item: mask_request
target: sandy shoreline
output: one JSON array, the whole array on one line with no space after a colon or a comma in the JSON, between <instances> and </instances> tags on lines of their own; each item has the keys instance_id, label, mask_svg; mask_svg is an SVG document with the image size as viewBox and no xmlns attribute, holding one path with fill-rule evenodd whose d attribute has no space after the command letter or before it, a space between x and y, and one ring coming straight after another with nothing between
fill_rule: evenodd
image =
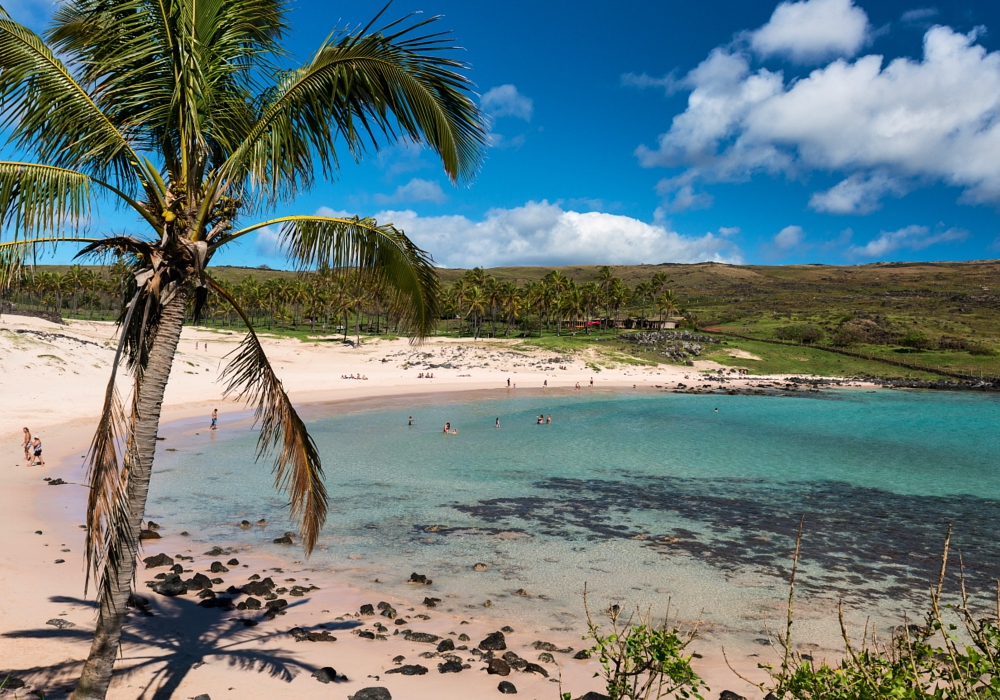
<instances>
[{"instance_id":1,"label":"sandy shoreline","mask_svg":"<svg viewBox=\"0 0 1000 700\"><path fill-rule=\"evenodd\" d=\"M339 581L336 574L296 563L296 551L281 559L254 550L207 557L201 545L166 528L163 539L146 544L142 556L159 554L194 556L183 564L194 572L206 572L211 561L240 560L214 589L243 584L254 572L283 586L314 585L320 589L289 600L287 614L248 628L238 620L248 613L199 608L194 594L171 599L152 593L143 583L166 569L138 570L137 592L151 600L151 616L130 613L123 653L110 699L190 698L206 692L211 698L318 697L346 698L366 686L385 686L397 699L496 697L499 680L513 681L521 698L556 698L558 675L574 697L600 688L595 661L573 660L570 654L554 653L556 664L538 660L537 640L583 649L580 638L520 629L506 635L508 649L545 668L551 678L516 671L505 679L485 673L469 651L495 627L493 623L420 606L426 591L417 586L409 600L387 599L407 622L398 626L385 618L388 640L375 642L350 633L354 624L371 630L373 618L354 618L362 604L382 600ZM65 697L87 652L94 621L92 603L83 599L82 528L85 494L83 464L113 356L111 324L76 322L67 327L8 315L0 321L0 412L4 416L0 460L7 477L0 501L4 514L0 544L0 582L7 595L0 607L0 671L13 673L52 698ZM601 388L692 386L698 368L626 366L594 373L583 357L572 361L541 350L526 354L503 343L434 340L416 349L401 341L382 341L355 349L339 344L265 338L264 345L288 391L304 415L330 411L332 405L356 408L416 395L441 396L506 391L506 379L526 390L571 390L576 382ZM242 336L186 327L165 400L162 435L188 428L218 406L222 421L247 422L250 415L242 405L222 399L217 377L224 357ZM694 664L716 695L725 688L753 698L760 694L726 668L719 649L706 643L694 646L704 656ZM438 673L443 658L420 658L435 645L404 640L399 630L428 633L450 640L467 633L469 650L456 652L471 667L459 673ZM22 423L43 437L47 468L25 468L18 444ZM331 630L337 643L297 642L286 631L296 627ZM425 676L384 675L397 655L430 669ZM758 678L757 659L730 648L729 657L741 671ZM332 686L317 682L310 674L329 665L351 680ZM726 388L753 386L773 380L756 378L726 384ZM432 368L435 379L417 379L425 365L452 365ZM67 486L48 486L42 477L62 478ZM366 374L368 381L339 379L343 374ZM74 623L63 628L45 623L55 619Z\"/></svg>"}]
</instances>

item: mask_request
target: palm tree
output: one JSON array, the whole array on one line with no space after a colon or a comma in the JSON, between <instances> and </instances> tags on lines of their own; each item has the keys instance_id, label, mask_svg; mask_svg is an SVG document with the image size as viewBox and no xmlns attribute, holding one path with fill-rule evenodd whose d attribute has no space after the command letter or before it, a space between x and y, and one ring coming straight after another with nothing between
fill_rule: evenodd
<instances>
[{"instance_id":1,"label":"palm tree","mask_svg":"<svg viewBox=\"0 0 1000 700\"><path fill-rule=\"evenodd\" d=\"M437 280L430 258L392 225L364 217L286 216L239 227L244 217L290 201L312 185L317 169L330 178L338 169L341 147L355 159L403 136L437 152L451 181L469 180L480 166L486 135L483 118L470 93L464 65L443 53L453 46L439 33L426 33L429 21L343 30L331 35L300 68L281 69L288 0L67 0L59 6L44 39L0 11L0 114L10 146L32 162L0 162L0 215L6 224L0 242L0 283L13 277L40 249L63 243L86 244L80 254L121 254L132 266L116 359L125 355L133 393L130 404L119 399L115 361L90 456L86 567L97 588L99 615L93 643L72 700L101 700L107 693L133 577L163 397L190 295L198 317L211 293L233 308L249 328L243 344L225 372L227 391L255 405L260 432L259 455L275 451L276 486L288 490L292 517L298 522L307 556L315 546L327 509L319 452L270 365L243 309L208 272L209 261L225 246L265 226L278 227L283 252L298 266L311 269L321 262L383 278L417 338L429 332L437 315ZM142 232L98 238L83 235L83 227L99 197L134 214Z\"/></svg>"},{"instance_id":2,"label":"palm tree","mask_svg":"<svg viewBox=\"0 0 1000 700\"><path fill-rule=\"evenodd\" d=\"M675 294L670 290L665 290L656 300L656 304L661 316L661 321L665 318L669 321L672 314L677 308L677 304L678 300Z\"/></svg>"}]
</instances>

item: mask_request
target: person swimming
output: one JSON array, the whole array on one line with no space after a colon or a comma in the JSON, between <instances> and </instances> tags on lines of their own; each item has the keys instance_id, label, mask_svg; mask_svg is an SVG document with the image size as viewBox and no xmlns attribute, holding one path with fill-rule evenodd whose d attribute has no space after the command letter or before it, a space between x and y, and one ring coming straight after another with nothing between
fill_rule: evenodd
<instances>
[{"instance_id":1,"label":"person swimming","mask_svg":"<svg viewBox=\"0 0 1000 700\"><path fill-rule=\"evenodd\" d=\"M544 416L540 413L537 418L536 424L541 425L544 423Z\"/></svg>"},{"instance_id":2,"label":"person swimming","mask_svg":"<svg viewBox=\"0 0 1000 700\"><path fill-rule=\"evenodd\" d=\"M413 423L413 417L411 416L409 416L408 421L408 426L411 427L412 427Z\"/></svg>"},{"instance_id":3,"label":"person swimming","mask_svg":"<svg viewBox=\"0 0 1000 700\"><path fill-rule=\"evenodd\" d=\"M497 417L495 422L495 426L498 430L501 427L500 423L500 419L501 418Z\"/></svg>"},{"instance_id":4,"label":"person swimming","mask_svg":"<svg viewBox=\"0 0 1000 700\"><path fill-rule=\"evenodd\" d=\"M551 424L552 420L551 416L550 414L546 416L546 424Z\"/></svg>"},{"instance_id":5,"label":"person swimming","mask_svg":"<svg viewBox=\"0 0 1000 700\"><path fill-rule=\"evenodd\" d=\"M447 434L451 431L451 426L450 422L446 422L444 426L443 433Z\"/></svg>"}]
</instances>

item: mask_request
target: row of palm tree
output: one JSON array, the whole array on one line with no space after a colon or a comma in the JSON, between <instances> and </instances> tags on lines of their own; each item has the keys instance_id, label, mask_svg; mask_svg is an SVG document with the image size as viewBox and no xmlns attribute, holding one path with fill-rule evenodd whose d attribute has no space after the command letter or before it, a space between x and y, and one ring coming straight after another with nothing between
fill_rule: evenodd
<instances>
[{"instance_id":1,"label":"row of palm tree","mask_svg":"<svg viewBox=\"0 0 1000 700\"><path fill-rule=\"evenodd\" d=\"M479 267L471 270L449 287L441 289L439 303L444 317L437 330L458 318L458 334L508 336L553 330L559 335L565 327L573 335L582 327L588 336L594 327L603 330L616 327L623 313L647 320L647 311L655 311L662 322L680 310L678 296L665 286L670 283L665 273L658 273L631 288L606 265L599 272L597 280L579 284L558 270L551 270L541 280L520 285L510 281L499 281ZM307 326L312 331L326 332L333 328L360 337L360 333L398 333L404 316L392 302L382 281L353 272L336 274L325 266L318 271L292 277L271 277L263 280L250 275L229 286L229 292L255 325L271 330ZM88 318L103 317L106 312L117 313L131 275L128 266L118 261L104 269L75 265L63 273L44 270L17 280L7 292L13 302ZM241 325L240 316L219 296L207 298L200 314L208 322L228 326Z\"/></svg>"},{"instance_id":2,"label":"row of palm tree","mask_svg":"<svg viewBox=\"0 0 1000 700\"><path fill-rule=\"evenodd\" d=\"M448 316L459 319L459 335L465 330L477 338L487 332L492 336L509 337L516 328L522 333L551 331L553 325L558 336L565 327L574 336L581 327L588 336L594 326L602 330L619 328L622 314L630 310L637 313L639 322L647 321L646 312L651 307L656 310L661 321L671 319L674 313L680 310L678 297L672 290L665 288L669 281L663 272L655 273L650 280L631 288L606 265L600 269L597 280L580 284L558 270L551 270L541 280L529 282L519 287L512 281L499 281L481 268L474 268L443 291L440 306Z\"/></svg>"}]
</instances>

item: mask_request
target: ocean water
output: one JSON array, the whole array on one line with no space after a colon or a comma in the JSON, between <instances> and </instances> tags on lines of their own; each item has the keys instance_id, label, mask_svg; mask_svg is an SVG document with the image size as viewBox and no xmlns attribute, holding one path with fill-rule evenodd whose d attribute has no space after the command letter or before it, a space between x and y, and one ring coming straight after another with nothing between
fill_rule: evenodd
<instances>
[{"instance_id":1,"label":"ocean water","mask_svg":"<svg viewBox=\"0 0 1000 700\"><path fill-rule=\"evenodd\" d=\"M405 398L386 403L310 410L308 423L322 455L331 509L319 549L306 565L333 570L342 581L413 598L426 595L442 598L449 610L523 620L558 630L580 630L584 582L594 600L663 606L669 598L686 620L701 616L722 632L759 637L766 621L780 620L797 529L804 518L800 577L803 623L828 617L832 605L841 598L860 616L917 609L937 571L946 530L953 526L953 550L962 552L969 590L987 595L1000 577L1000 396L976 393L835 391L795 396L740 396L588 391L543 393L503 392L474 398ZM270 544L289 528L284 496L274 491L269 462L254 463L255 434L248 425L228 426L215 433L185 425L161 445L177 451L158 452L147 514L194 534L197 541L260 547L294 560L302 551ZM426 574L435 584L419 591L403 583L412 571ZM268 518L269 527L240 530L238 522ZM552 415L552 424L536 425L538 413ZM458 435L441 434L445 421L458 429Z\"/></svg>"}]
</instances>

